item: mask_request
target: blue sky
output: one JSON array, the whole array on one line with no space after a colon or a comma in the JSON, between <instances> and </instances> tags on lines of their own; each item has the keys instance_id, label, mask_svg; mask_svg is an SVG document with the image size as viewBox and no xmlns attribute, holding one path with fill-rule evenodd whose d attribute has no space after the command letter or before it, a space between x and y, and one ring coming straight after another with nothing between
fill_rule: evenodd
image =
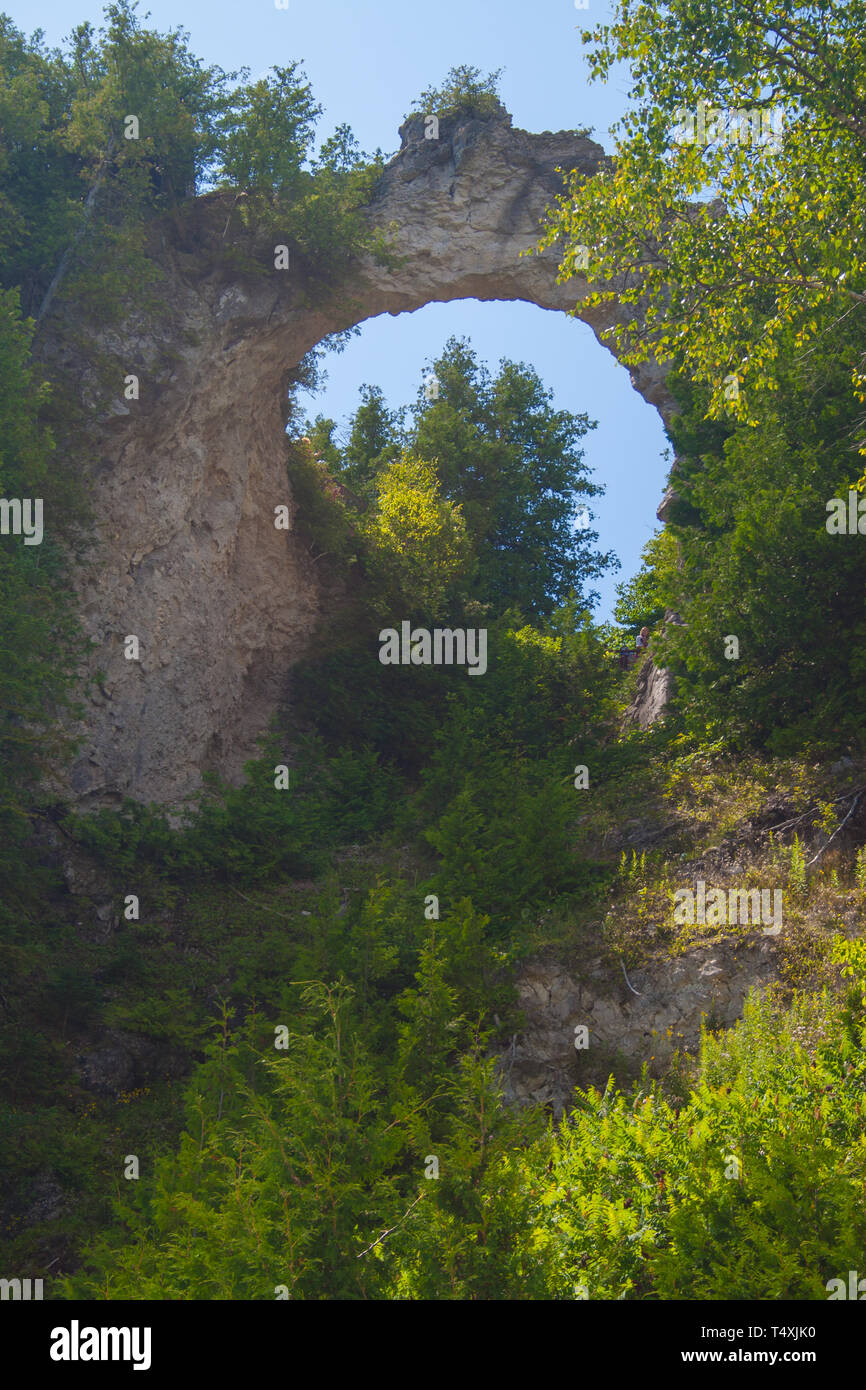
<instances>
[{"instance_id":1,"label":"blue sky","mask_svg":"<svg viewBox=\"0 0 866 1390\"><path fill-rule=\"evenodd\" d=\"M419 0L288 0L288 9L277 9L275 0L153 0L138 7L156 29L186 28L195 55L229 70L247 67L255 78L273 65L300 59L323 113L321 135L347 121L364 149L395 153L399 145L397 129L416 96L427 86L440 84L451 66L470 63L486 72L502 67L501 95L517 126L533 131L594 127L594 138L612 151L608 128L625 110L627 75L613 76L606 84L588 83L580 32L607 18L608 6L596 0L579 11L572 0ZM469 337L479 356L494 367L502 356L533 364L560 408L587 412L599 425L585 440L586 456L596 481L606 485L606 495L592 502L600 548L618 553L623 570L598 582L600 619L610 615L617 582L635 573L641 549L652 533L668 466L661 456L666 444L660 418L634 393L627 375L585 326L565 316L521 303L482 303L466 300L368 321L342 354L329 357L324 391L300 404L343 422L356 405L361 383L379 384L394 408L414 401L425 361L438 355L449 335ZM27 34L41 27L49 44L60 44L73 27L86 19L98 27L102 17L102 0L0 0L0 6Z\"/></svg>"}]
</instances>

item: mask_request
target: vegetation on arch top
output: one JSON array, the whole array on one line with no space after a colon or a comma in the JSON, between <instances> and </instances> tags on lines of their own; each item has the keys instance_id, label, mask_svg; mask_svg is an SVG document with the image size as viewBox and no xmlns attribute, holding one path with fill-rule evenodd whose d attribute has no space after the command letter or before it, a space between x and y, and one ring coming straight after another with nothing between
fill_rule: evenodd
<instances>
[{"instance_id":1,"label":"vegetation on arch top","mask_svg":"<svg viewBox=\"0 0 866 1390\"><path fill-rule=\"evenodd\" d=\"M499 83L503 69L497 69L484 76L479 68L467 65L451 67L441 87L429 86L412 103L413 111L404 117L404 126L433 115L441 121L466 119L497 120L510 126L513 118L500 98ZM575 127L573 133L578 136L589 136L591 127Z\"/></svg>"},{"instance_id":2,"label":"vegetation on arch top","mask_svg":"<svg viewBox=\"0 0 866 1390\"><path fill-rule=\"evenodd\" d=\"M143 284L154 277L144 247L146 225L159 215L179 216L195 193L219 189L235 196L227 234L245 223L277 229L315 270L327 275L370 246L371 233L360 213L385 162L380 151L366 156L345 123L320 142L316 136L322 111L298 62L273 67L267 75L251 82L247 70L229 73L194 56L182 28L162 33L146 28L137 15L137 0L111 0L99 31L87 22L75 27L63 49L47 49L39 32L28 40L5 15L0 18L0 127L5 135L0 150L0 283L19 289L22 311L42 323L59 295L72 300L79 315L89 310L100 322L125 316Z\"/></svg>"},{"instance_id":3,"label":"vegetation on arch top","mask_svg":"<svg viewBox=\"0 0 866 1390\"><path fill-rule=\"evenodd\" d=\"M459 65L450 69L441 87L428 86L412 104L413 109L423 115L435 115L441 119L457 116L464 116L483 119L493 117L509 116L499 96L499 81L503 69L497 69L484 76L479 68L466 65Z\"/></svg>"}]
</instances>

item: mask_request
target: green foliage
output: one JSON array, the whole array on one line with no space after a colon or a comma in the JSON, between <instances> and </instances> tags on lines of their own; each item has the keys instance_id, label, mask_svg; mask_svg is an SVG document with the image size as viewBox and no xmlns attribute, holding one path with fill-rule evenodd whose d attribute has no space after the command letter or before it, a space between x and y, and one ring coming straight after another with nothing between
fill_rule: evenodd
<instances>
[{"instance_id":1,"label":"green foliage","mask_svg":"<svg viewBox=\"0 0 866 1390\"><path fill-rule=\"evenodd\" d=\"M246 779L241 787L229 787L210 775L206 789L188 805L183 826L173 829L172 818L159 806L127 802L120 812L106 811L68 820L79 841L117 870L130 871L135 864L159 864L165 873L253 882L267 880L278 874L302 877L325 867L328 846L362 838L383 829L393 813L394 774L373 750L345 751L327 759L316 740L309 740L289 772L289 788L276 787L276 768L285 766L274 743L259 760L246 765Z\"/></svg>"},{"instance_id":2,"label":"green foliage","mask_svg":"<svg viewBox=\"0 0 866 1390\"><path fill-rule=\"evenodd\" d=\"M498 69L483 76L480 69L467 65L460 65L450 69L444 82L440 88L431 87L424 90L411 106L425 114L434 114L443 119L454 116L466 116L484 119L502 110L499 94L499 80L503 69Z\"/></svg>"},{"instance_id":3,"label":"green foliage","mask_svg":"<svg viewBox=\"0 0 866 1390\"><path fill-rule=\"evenodd\" d=\"M604 489L590 481L579 442L592 425L587 416L553 409L552 395L529 366L503 360L495 377L480 363L468 342L451 338L430 368L436 391L421 388L412 410L414 425L407 430L402 424L405 412L390 412L377 388L364 387L345 448L334 441L334 422L320 420L307 427L309 436L333 469L339 462L346 483L375 509L377 491L404 452L433 464L444 499L460 508L473 559L466 594L497 616L514 607L529 617L547 616L574 593L586 605L592 598L583 585L617 563L614 556L593 550L599 533L576 523L582 499L597 495Z\"/></svg>"},{"instance_id":4,"label":"green foliage","mask_svg":"<svg viewBox=\"0 0 866 1390\"><path fill-rule=\"evenodd\" d=\"M381 389L365 385L360 388L361 403L352 418L348 443L340 458L343 475L349 486L357 489L361 495L372 502L375 496L376 476L379 471L399 458L402 429L399 414L388 409Z\"/></svg>"},{"instance_id":5,"label":"green foliage","mask_svg":"<svg viewBox=\"0 0 866 1390\"><path fill-rule=\"evenodd\" d=\"M321 113L297 63L274 68L271 74L234 93L230 119L224 123L215 178L220 188L238 190L229 210L228 228L234 215L259 238L277 236L296 247L311 278L328 289L353 258L366 250L388 263L381 232L369 229L362 211L385 164L380 151L368 158L360 149L348 125L341 125L322 145L317 157L313 153L316 120Z\"/></svg>"},{"instance_id":6,"label":"green foliage","mask_svg":"<svg viewBox=\"0 0 866 1390\"><path fill-rule=\"evenodd\" d=\"M316 122L321 112L297 62L274 67L269 75L249 84L246 73L227 73L192 56L183 29L160 34L139 22L135 0L115 0L105 8L105 24L98 34L87 22L74 29L66 53L45 51L38 36L28 43L5 16L0 21L0 110L4 139L0 152L2 230L0 240L2 284L20 286L24 312L46 316L57 294L74 299L77 315L115 322L135 308L154 307L157 272L148 252L147 228L159 214L181 215L198 187L224 188L229 225L289 238L315 281L337 273L362 249L381 251L382 232L368 228L360 212L382 167L382 156L364 157L347 126L341 126L313 153ZM137 118L137 134L127 120Z\"/></svg>"},{"instance_id":7,"label":"green foliage","mask_svg":"<svg viewBox=\"0 0 866 1390\"><path fill-rule=\"evenodd\" d=\"M155 277L144 250L143 223L155 213L174 209L195 190L216 156L230 77L214 67L206 68L190 53L181 29L162 35L142 27L135 15L136 4L118 0L105 8L105 26L97 37L89 23L74 29L67 54L45 51L38 38L28 44L4 18L0 42L0 99L17 105L19 129L4 127L11 137L0 157L5 163L3 220L11 235L0 244L4 283L20 285L25 312L45 316L58 289L76 299L78 312L95 314L101 323L121 318ZM138 138L126 121L130 115L138 120Z\"/></svg>"},{"instance_id":8,"label":"green foliage","mask_svg":"<svg viewBox=\"0 0 866 1390\"><path fill-rule=\"evenodd\" d=\"M647 310L647 332L621 324L626 357L676 355L675 501L636 578L619 587L618 623L657 626L667 606L686 618L653 643L676 675L683 734L617 736L624 687L608 654L617 631L590 623L585 588L611 561L576 524L577 503L599 493L582 460L588 416L559 411L531 366L503 361L494 375L453 338L432 365L438 391L418 394L411 426L367 385L344 444L322 416L287 447L296 540L348 596L313 654L292 673L292 725L276 723L240 787L211 778L184 811L141 805L65 818L38 787L61 763L79 645L66 566L84 510L67 441L85 439L64 377L45 385L31 355L32 323L65 299L69 360L100 325L153 301L159 272L149 250L161 218L181 219L195 187L215 189L227 262L261 272L262 244L290 241L310 295L333 292L353 255L388 250L362 213L383 162L365 157L344 125L314 151L320 109L296 61L252 82L195 60L181 31L153 33L119 0L99 34L81 25L62 54L0 22L0 496L45 498L44 545L0 537L0 976L0 1134L4 1147L3 1238L14 1259L75 1270L66 1294L91 1298L322 1299L821 1298L864 1248L866 977L862 940L834 943L844 997L752 997L733 1031L704 1035L697 1070L661 1084L578 1092L576 1112L553 1130L537 1113L505 1107L496 1055L519 1029L512 965L551 934L614 956L663 937L672 880L664 849L623 853L618 878L607 831L656 791L671 750L690 811L718 793L715 757L725 743L826 748L862 736L864 561L824 527L826 499L846 491L859 427L862 271L851 229L859 210L863 4L756 15L744 4L712 17L689 3L625 5L595 37L597 75L619 56L633 62L636 100L618 165L571 187L550 228L566 234L565 274L587 241L595 277L634 272L620 297ZM678 103L768 101L754 75L772 78L792 124L780 148L669 149L669 121ZM381 664L378 632L407 618L486 628L487 672ZM496 74L460 67L414 106L445 119L500 116ZM840 871L810 872L798 838L783 857L793 914L804 914L820 888L839 920ZM134 1061L135 1086L94 1091L86 1073L105 1042ZM74 898L51 890L60 834L82 881ZM805 973L830 950L822 922L812 956L790 929L781 949ZM117 1153L140 1149L153 1157L138 1184L118 1177ZM35 1220L46 1181L70 1199L56 1220ZM730 201L674 217L710 183ZM737 369L743 397L724 395L719 374ZM835 829L838 801L821 800L821 826ZM140 921L122 913L130 883L141 901ZM724 634L740 637L740 660L724 659ZM574 788L577 766L590 767L590 789ZM139 117L139 140L126 140L126 114Z\"/></svg>"},{"instance_id":9,"label":"green foliage","mask_svg":"<svg viewBox=\"0 0 866 1390\"><path fill-rule=\"evenodd\" d=\"M855 1267L864 1236L861 1194L866 1172L861 1112L866 1052L862 943L843 943L839 959L855 985L842 1011L825 996L798 1001L786 1011L770 998L753 995L734 1030L703 1039L698 1076L684 1103L672 1105L657 1087L579 1092L575 1115L544 1135L538 1117L507 1110L480 1034L453 1064L464 1021L449 940L433 932L421 954L414 985L400 996L399 1053L386 1093L380 1061L363 1046L355 997L348 985L300 984L298 1023L290 1031L288 1053L265 1057L246 1034L219 1033L188 1092L187 1129L176 1157L159 1160L155 1176L122 1204L132 1243L100 1242L92 1249L89 1269L69 1285L70 1295L95 1297L270 1298L281 1284L291 1297L552 1298L825 1299L828 1282Z\"/></svg>"},{"instance_id":10,"label":"green foliage","mask_svg":"<svg viewBox=\"0 0 866 1390\"><path fill-rule=\"evenodd\" d=\"M863 722L861 669L866 575L862 550L847 537L827 534L827 499L848 496L857 408L848 391L846 361L864 351L863 327L850 320L830 334L806 357L795 354L793 342L774 400L757 410L757 426L706 424L707 394L679 377L672 382L684 407L670 427L679 460L671 479L681 500L678 517L669 521L670 547L662 563L654 561L652 584L665 604L680 613L686 626L671 626L655 647L677 676L679 702L693 734L701 740L723 739L736 746L763 742L783 756L801 749L805 742L828 749L860 744ZM739 659L725 659L725 637L730 633L739 637Z\"/></svg>"},{"instance_id":11,"label":"green foliage","mask_svg":"<svg viewBox=\"0 0 866 1390\"><path fill-rule=\"evenodd\" d=\"M787 1014L768 998L752 997L734 1030L703 1040L699 1076L685 1106L673 1107L658 1091L639 1084L629 1096L612 1088L580 1094L578 1110L534 1161L532 1176L539 1191L539 1243L554 1242L557 1263L547 1296L570 1297L582 1286L589 1298L736 1299L826 1299L826 1282L856 1266L856 1252L864 1234L860 1194L866 1173L861 1112L866 1037L863 1010L847 1021L826 998L796 1003Z\"/></svg>"},{"instance_id":12,"label":"green foliage","mask_svg":"<svg viewBox=\"0 0 866 1390\"><path fill-rule=\"evenodd\" d=\"M454 692L423 777L418 803L427 839L441 857L435 883L447 899L464 891L494 916L495 935L519 937L521 923L542 903L589 886L595 871L576 857L572 841L580 798L573 785L575 763L593 764L604 739L611 692L597 639L586 619L578 626L570 609L545 633L528 626L514 629L505 620L489 632L489 675L461 686Z\"/></svg>"},{"instance_id":13,"label":"green foliage","mask_svg":"<svg viewBox=\"0 0 866 1390\"><path fill-rule=\"evenodd\" d=\"M673 533L666 527L654 534L642 551L642 567L632 579L617 586L617 601L614 611L616 622L637 632L644 626L654 627L664 615L666 605L662 585L662 576L669 574L676 563L676 545Z\"/></svg>"},{"instance_id":14,"label":"green foliage","mask_svg":"<svg viewBox=\"0 0 866 1390\"><path fill-rule=\"evenodd\" d=\"M347 508L325 456L320 458L314 454L312 444L307 446L305 440L289 442L288 476L292 487L292 496L297 518L295 525L312 544L318 553L315 558L326 554L350 566L356 560L358 549L356 524Z\"/></svg>"},{"instance_id":15,"label":"green foliage","mask_svg":"<svg viewBox=\"0 0 866 1390\"><path fill-rule=\"evenodd\" d=\"M295 706L301 718L315 719L316 727L330 747L362 748L366 745L413 774L427 761L453 687L453 667L384 665L379 660L378 622L371 626L365 610L363 628L351 630L341 628L333 640L333 648L314 661L306 663L297 671L294 686Z\"/></svg>"},{"instance_id":16,"label":"green foliage","mask_svg":"<svg viewBox=\"0 0 866 1390\"><path fill-rule=\"evenodd\" d=\"M377 596L381 596L382 612L402 619L404 615L435 617L443 613L446 598L468 566L470 554L461 506L442 497L435 468L423 459L405 453L378 473L376 507L360 517L359 528L369 547L366 566Z\"/></svg>"},{"instance_id":17,"label":"green foliage","mask_svg":"<svg viewBox=\"0 0 866 1390\"><path fill-rule=\"evenodd\" d=\"M254 194L264 190L290 202L301 194L302 166L309 153L321 108L315 103L309 85L303 82L298 62L284 67L274 67L268 75L241 89L235 104L233 126L224 133L221 150L221 175L228 183Z\"/></svg>"},{"instance_id":18,"label":"green foliage","mask_svg":"<svg viewBox=\"0 0 866 1390\"><path fill-rule=\"evenodd\" d=\"M789 850L788 888L795 898L805 894L807 884L806 865L805 855L799 838L796 834Z\"/></svg>"},{"instance_id":19,"label":"green foliage","mask_svg":"<svg viewBox=\"0 0 866 1390\"><path fill-rule=\"evenodd\" d=\"M513 936L523 911L580 886L583 877L570 851L569 829L574 816L574 793L551 762L539 764L501 755L485 759L464 774L463 783L437 821L426 830L426 837L439 854L441 863L433 884L449 899L462 890L495 914L498 933Z\"/></svg>"},{"instance_id":20,"label":"green foliage","mask_svg":"<svg viewBox=\"0 0 866 1390\"><path fill-rule=\"evenodd\" d=\"M584 34L592 79L604 81L621 60L631 67L630 111L617 125L618 151L615 165L590 176L574 171L541 245L566 237L562 279L577 273L583 247L589 251L586 275L591 284L616 282L616 289L593 290L589 304L615 300L632 308L611 331L626 361L682 359L695 380L708 386L708 412L714 417L754 422L761 401L774 391L790 350L816 344L827 329L863 302L866 274L862 245L864 100L863 4L837 0L810 7L771 2L757 9L747 0L737 0L713 11L690 0L623 0L613 7L613 21ZM698 102L722 113L720 126L709 118L707 139L698 138ZM859 361L848 359L848 385L862 389ZM691 112L693 139L677 136L686 112ZM774 139L760 125L772 116L777 122ZM757 112L750 126L738 116ZM726 127L725 112L738 118Z\"/></svg>"},{"instance_id":21,"label":"green foliage","mask_svg":"<svg viewBox=\"0 0 866 1390\"><path fill-rule=\"evenodd\" d=\"M16 291L0 291L0 497L8 501L42 502L43 532L41 544L25 544L25 535L13 533L14 515L10 516L10 533L0 537L0 897L2 919L15 901L28 901L44 884L44 875L31 882L32 868L20 853L30 834L30 813L39 782L62 762L70 741L57 722L59 714L72 707L74 667L82 647L75 611L65 586L66 562L62 546L80 502L77 492L53 461L51 436L38 419L45 390L29 359L30 325L21 320Z\"/></svg>"},{"instance_id":22,"label":"green foliage","mask_svg":"<svg viewBox=\"0 0 866 1390\"><path fill-rule=\"evenodd\" d=\"M288 1297L357 1297L362 1289L358 1260L361 1228L374 1209L393 1206L393 1185L380 1170L402 1147L399 1130L387 1136L385 1124L387 1097L352 1023L350 988L309 983L300 998L306 1012L320 1017L322 1026L292 1034L287 1052L260 1056L224 1031L216 1039L187 1102L187 1127L177 1156L160 1161L151 1191L126 1215L136 1244L102 1251L100 1275L81 1279L72 1286L76 1295L106 1298L274 1299L282 1285ZM365 1168L370 1180L358 1181Z\"/></svg>"},{"instance_id":23,"label":"green foliage","mask_svg":"<svg viewBox=\"0 0 866 1390\"><path fill-rule=\"evenodd\" d=\"M477 1054L461 1063L455 1081L454 1054L462 1039L461 1005L473 1003L472 985L485 958L484 922L463 903L451 922L436 923L419 955L415 984L394 996L393 982L368 1014L358 995L369 983L293 981L289 1035L276 1051L270 1023L257 1016L230 1032L226 1013L186 1094L186 1129L176 1154L158 1160L154 1176L116 1205L128 1238L96 1241L86 1270L67 1286L71 1297L275 1298L346 1298L387 1296L393 1259L384 1257L376 1239L433 1193L423 1180L427 1151L441 1152L452 1206L473 1207L472 1187L495 1154L528 1131L526 1122L499 1112L489 1064ZM369 901L378 916L388 900L381 891ZM384 956L379 989L394 967ZM397 1046L388 1061L388 1027ZM370 966L369 942L360 959ZM270 1030L271 1052L261 1049Z\"/></svg>"},{"instance_id":24,"label":"green foliage","mask_svg":"<svg viewBox=\"0 0 866 1390\"><path fill-rule=\"evenodd\" d=\"M579 441L593 425L586 416L553 409L552 394L529 366L503 360L495 378L477 359L468 342L451 338L431 367L438 382L438 398L427 401L420 392L409 446L422 457L435 460L445 496L461 504L478 562L471 596L491 605L497 615L514 606L530 617L547 615L574 591L588 604L592 595L582 593L583 585L617 562L612 555L602 555L592 549L598 532L574 525L580 502L602 492L601 486L589 481Z\"/></svg>"},{"instance_id":25,"label":"green foliage","mask_svg":"<svg viewBox=\"0 0 866 1390\"><path fill-rule=\"evenodd\" d=\"M394 1235L386 1258L392 1281L388 1296L404 1299L544 1299L548 1294L551 1241L536 1230L538 1206L522 1151L538 1135L540 1121L508 1111L501 1103L502 1089L491 1060L483 1058L477 1048L461 1058L457 1072L446 1088L453 1108L442 1137L434 1145L440 1176L428 1182L416 1215Z\"/></svg>"}]
</instances>

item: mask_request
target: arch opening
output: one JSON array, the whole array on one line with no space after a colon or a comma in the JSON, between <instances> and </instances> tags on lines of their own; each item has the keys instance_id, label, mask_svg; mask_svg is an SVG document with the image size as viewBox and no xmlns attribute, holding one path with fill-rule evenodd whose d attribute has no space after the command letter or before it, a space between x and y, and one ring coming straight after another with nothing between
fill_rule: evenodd
<instances>
[{"instance_id":1,"label":"arch opening","mask_svg":"<svg viewBox=\"0 0 866 1390\"><path fill-rule=\"evenodd\" d=\"M592 500L590 508L602 551L615 551L623 568L592 582L601 597L595 613L599 620L612 620L616 585L639 568L641 550L656 526L656 510L663 493L669 464L663 457L667 442L659 413L635 392L625 369L608 354L600 351L587 326L561 312L544 311L526 302L460 300L426 305L414 312L368 319L341 352L328 355L322 363L322 384L316 389L295 392L296 407L311 419L320 414L338 422L338 439L358 405L361 385L379 386L391 411L410 405L422 385L424 365L440 355L448 338L466 339L480 361L494 373L502 358L530 365L553 395L554 407L577 414L586 412L598 425L583 438L582 447L593 482L605 486L605 494Z\"/></svg>"}]
</instances>

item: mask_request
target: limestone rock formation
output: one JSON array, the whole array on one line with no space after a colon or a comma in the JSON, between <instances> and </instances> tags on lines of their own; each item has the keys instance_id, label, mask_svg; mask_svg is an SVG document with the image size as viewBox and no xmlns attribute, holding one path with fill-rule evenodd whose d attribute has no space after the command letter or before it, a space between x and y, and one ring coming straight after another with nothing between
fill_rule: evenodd
<instances>
[{"instance_id":1,"label":"limestone rock formation","mask_svg":"<svg viewBox=\"0 0 866 1390\"><path fill-rule=\"evenodd\" d=\"M526 962L516 980L525 1027L498 1058L506 1099L514 1104L548 1104L557 1116L572 1105L575 1086L604 1085L612 1070L621 1079L638 1073L643 1062L649 1062L651 1075L662 1075L675 1051L695 1053L699 1042L702 1017L715 1026L731 1026L741 1014L744 1000L751 987L763 988L776 977L777 943L771 938L759 934L744 942L721 936L697 944L673 959L663 951L645 968L629 972L629 984L598 959L587 961L577 979L558 961L540 958ZM575 1027L588 1028L588 1047L579 1051L575 1046Z\"/></svg>"},{"instance_id":2,"label":"limestone rock formation","mask_svg":"<svg viewBox=\"0 0 866 1390\"><path fill-rule=\"evenodd\" d=\"M165 225L156 255L164 276L166 311L159 323L127 327L113 342L141 383L139 401L124 403L101 425L91 479L97 533L91 567L80 576L81 603L86 627L95 642L93 666L106 675L86 715L83 747L72 774L73 794L87 804L133 799L175 801L196 789L206 768L235 779L286 688L292 666L309 650L321 613L332 600L297 531L276 531L274 508L291 502L286 474L285 401L290 372L321 339L375 315L413 310L429 302L463 298L525 300L555 311L571 309L587 292L583 278L557 286L558 254L520 256L538 238L540 219L562 185L557 168L595 172L606 158L598 144L569 132L532 134L510 128L510 118L442 122L439 140L426 140L420 116L402 126L402 149L384 170L367 213L375 226L395 229L395 247L406 259L396 271L366 260L327 304L312 299L294 272L273 269L273 248L259 247L264 275L239 273L219 250L227 213L224 194L196 198L190 219ZM634 387L665 415L670 407L661 369L649 366L633 373ZM597 334L615 317L616 309L582 314ZM141 661L125 658L124 638L138 636Z\"/></svg>"},{"instance_id":3,"label":"limestone rock formation","mask_svg":"<svg viewBox=\"0 0 866 1390\"><path fill-rule=\"evenodd\" d=\"M675 687L674 677L670 671L656 665L651 649L643 660L638 676L634 697L624 713L622 724L623 731L636 728L646 729L663 717L667 705L674 693ZM682 625L683 621L679 614L668 608L665 613L664 624Z\"/></svg>"},{"instance_id":4,"label":"limestone rock formation","mask_svg":"<svg viewBox=\"0 0 866 1390\"><path fill-rule=\"evenodd\" d=\"M651 655L646 654L638 674L635 694L623 717L623 729L638 728L643 731L663 717L664 711L673 691L673 676L667 669L656 666Z\"/></svg>"},{"instance_id":5,"label":"limestone rock formation","mask_svg":"<svg viewBox=\"0 0 866 1390\"><path fill-rule=\"evenodd\" d=\"M669 519L671 511L677 502L681 500L679 495L673 486L669 484L659 505L656 513L658 520L664 523Z\"/></svg>"}]
</instances>

